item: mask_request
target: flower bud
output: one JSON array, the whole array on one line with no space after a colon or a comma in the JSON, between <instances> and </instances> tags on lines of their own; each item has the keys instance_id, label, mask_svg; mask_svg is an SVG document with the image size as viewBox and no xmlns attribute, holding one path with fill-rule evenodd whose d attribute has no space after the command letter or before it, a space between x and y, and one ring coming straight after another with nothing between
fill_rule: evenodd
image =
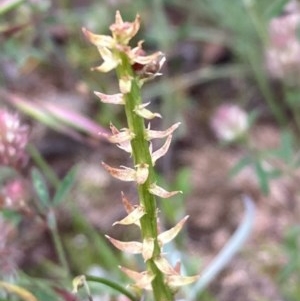
<instances>
[{"instance_id":1,"label":"flower bud","mask_svg":"<svg viewBox=\"0 0 300 301\"><path fill-rule=\"evenodd\" d=\"M144 118L145 119L152 119L156 117L161 118L163 117L158 113L154 113L147 109L146 108L150 103L149 101L148 103L142 104L137 106L134 110L135 113L140 116Z\"/></svg>"},{"instance_id":2,"label":"flower bud","mask_svg":"<svg viewBox=\"0 0 300 301\"><path fill-rule=\"evenodd\" d=\"M141 185L145 183L148 177L149 173L149 165L145 163L141 163L143 164L138 164L136 167L136 180L139 185Z\"/></svg>"},{"instance_id":3,"label":"flower bud","mask_svg":"<svg viewBox=\"0 0 300 301\"><path fill-rule=\"evenodd\" d=\"M151 258L152 258L153 253L154 249L154 239L152 238L146 238L143 240L143 244L142 255L145 262Z\"/></svg>"},{"instance_id":4,"label":"flower bud","mask_svg":"<svg viewBox=\"0 0 300 301\"><path fill-rule=\"evenodd\" d=\"M112 33L113 38L119 43L123 45L127 45L132 38L136 35L140 27L140 17L138 14L136 17L134 21L135 22L124 22L119 11L117 11L115 17L115 23L110 26L110 29Z\"/></svg>"},{"instance_id":5,"label":"flower bud","mask_svg":"<svg viewBox=\"0 0 300 301\"><path fill-rule=\"evenodd\" d=\"M131 91L132 81L132 77L128 76L125 77L121 78L120 77L119 83L119 87L122 94L126 94L130 92Z\"/></svg>"}]
</instances>

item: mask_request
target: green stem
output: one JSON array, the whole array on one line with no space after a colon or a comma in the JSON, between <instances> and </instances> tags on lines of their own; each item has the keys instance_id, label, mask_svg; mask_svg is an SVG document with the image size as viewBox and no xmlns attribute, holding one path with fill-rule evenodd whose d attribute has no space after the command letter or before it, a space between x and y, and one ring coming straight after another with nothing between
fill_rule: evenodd
<instances>
[{"instance_id":1,"label":"green stem","mask_svg":"<svg viewBox=\"0 0 300 301\"><path fill-rule=\"evenodd\" d=\"M150 185L155 182L155 175L152 163L151 155L149 149L149 143L145 138L145 128L144 119L136 114L133 110L142 103L141 97L141 93L138 79L134 77L131 66L127 57L125 54L119 53L123 63L117 68L118 79L132 77L131 86L131 91L125 95L125 111L129 128L135 135L134 139L131 140L132 153L134 165L143 164L148 164L149 170L149 174L148 178L144 184L138 186L138 192L140 203L145 209L146 213L140 220L141 226L141 230L143 239L150 238L154 238L154 249L153 256L146 263L148 271L152 273L155 277L152 283L153 294L156 301L173 301L173 295L170 289L164 280L164 276L160 270L156 266L153 259L159 257L161 253L161 249L158 243L157 236L158 236L157 213L156 199L149 191Z\"/></svg>"},{"instance_id":2,"label":"green stem","mask_svg":"<svg viewBox=\"0 0 300 301\"><path fill-rule=\"evenodd\" d=\"M53 239L54 245L60 262L62 266L65 271L67 277L70 278L71 276L69 265L67 261L65 252L62 243L57 227L57 223L56 218L54 213L50 208L50 210L47 216L47 224Z\"/></svg>"},{"instance_id":3,"label":"green stem","mask_svg":"<svg viewBox=\"0 0 300 301\"><path fill-rule=\"evenodd\" d=\"M107 279L108 278L97 277L93 276L85 275L86 281L95 282L103 284L110 287L115 290L118 291L129 298L129 299L133 301L137 301L138 299L133 294L123 287L121 286L117 283Z\"/></svg>"},{"instance_id":4,"label":"green stem","mask_svg":"<svg viewBox=\"0 0 300 301\"><path fill-rule=\"evenodd\" d=\"M48 164L46 161L35 146L33 144L29 144L27 147L27 150L35 164L43 171L43 173L49 181L53 186L53 187L57 188L59 184L59 179L53 170Z\"/></svg>"}]
</instances>

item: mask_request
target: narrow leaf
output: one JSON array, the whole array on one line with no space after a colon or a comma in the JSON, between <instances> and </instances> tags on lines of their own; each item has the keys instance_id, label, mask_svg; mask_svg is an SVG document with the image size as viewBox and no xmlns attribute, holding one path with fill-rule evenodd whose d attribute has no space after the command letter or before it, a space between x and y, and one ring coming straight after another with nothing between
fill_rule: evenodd
<instances>
[{"instance_id":1,"label":"narrow leaf","mask_svg":"<svg viewBox=\"0 0 300 301\"><path fill-rule=\"evenodd\" d=\"M51 206L50 201L48 189L44 178L42 174L40 173L38 169L34 168L31 172L31 175L34 189L38 197L40 202L44 208L48 208Z\"/></svg>"},{"instance_id":2,"label":"narrow leaf","mask_svg":"<svg viewBox=\"0 0 300 301\"><path fill-rule=\"evenodd\" d=\"M257 175L261 190L266 196L269 192L269 181L267 172L264 169L260 161L258 160L257 159L254 163L254 166L256 174Z\"/></svg>"},{"instance_id":3,"label":"narrow leaf","mask_svg":"<svg viewBox=\"0 0 300 301\"><path fill-rule=\"evenodd\" d=\"M75 167L70 170L59 185L54 196L53 201L53 205L55 206L61 203L64 199L68 193L69 193L75 182L76 171L76 167Z\"/></svg>"}]
</instances>

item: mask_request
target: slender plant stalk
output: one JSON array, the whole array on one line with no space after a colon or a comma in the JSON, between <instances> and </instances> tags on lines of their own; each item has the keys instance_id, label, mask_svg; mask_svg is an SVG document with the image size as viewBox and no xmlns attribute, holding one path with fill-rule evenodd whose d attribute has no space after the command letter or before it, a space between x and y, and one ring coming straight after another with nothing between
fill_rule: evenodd
<instances>
[{"instance_id":1,"label":"slender plant stalk","mask_svg":"<svg viewBox=\"0 0 300 301\"><path fill-rule=\"evenodd\" d=\"M130 93L125 95L125 111L129 130L135 133L135 137L131 140L132 154L135 167L136 165L147 163L149 170L149 175L145 183L138 186L138 194L140 203L145 209L147 213L140 219L142 239L153 238L154 240L154 247L153 258L159 256L161 252L157 239L158 234L157 215L157 208L155 196L149 192L150 185L155 181L155 176L151 156L149 149L149 143L145 138L145 130L144 118L141 117L134 112L135 108L142 103L141 97L141 93L137 79L133 79ZM169 301L174 300L170 288L165 285L162 272L157 268L152 259L147 261L147 269L156 276L152 282L152 286L155 300L164 301ZM122 54L122 64L117 69L118 78L120 79L129 76L134 78L134 74L126 56Z\"/></svg>"},{"instance_id":2,"label":"slender plant stalk","mask_svg":"<svg viewBox=\"0 0 300 301\"><path fill-rule=\"evenodd\" d=\"M127 128L120 130L111 125L112 135L107 136L109 141L116 144L125 151L131 154L133 161L133 168L125 167L115 168L103 163L104 168L114 177L123 181L132 181L136 183L139 200L139 205L135 206L123 195L123 202L128 215L120 221L114 222L127 226L134 224L140 227L142 242L122 242L107 236L113 245L122 251L142 255L147 270L140 273L121 266L121 270L135 282L132 286L138 290L152 290L155 301L174 301L174 292L180 286L194 282L199 276L180 276L179 265L173 267L165 257L162 251L163 245L171 241L179 232L187 219L187 216L177 223L173 228L161 233L158 228L158 208L156 202L156 196L163 198L168 198L180 192L176 191L168 192L157 185L154 167L155 162L166 154L172 139L172 134L180 124L178 123L163 131L152 130L145 126L145 121L162 116L145 108L148 104L142 102L141 93L141 88L145 82L152 79L158 75L165 58L162 52L156 52L147 56L142 48L142 42L138 42L137 46L133 48L129 47L129 42L136 34L140 27L140 18L138 14L133 22L124 22L119 12L117 11L115 21L110 27L113 36L97 35L83 28L83 31L89 41L96 45L103 60L102 64L94 69L102 72L106 72L116 69L120 89L120 93L109 95L99 92L95 92L102 102L120 105L124 105L124 109L127 121ZM150 140L157 139L166 139L162 147L153 152Z\"/></svg>"},{"instance_id":3,"label":"slender plant stalk","mask_svg":"<svg viewBox=\"0 0 300 301\"><path fill-rule=\"evenodd\" d=\"M28 144L27 149L32 159L36 165L37 166L42 170L46 177L53 186L53 187L57 188L59 184L59 179L56 175L52 168L51 168L43 157L39 152L36 147L32 144Z\"/></svg>"},{"instance_id":4,"label":"slender plant stalk","mask_svg":"<svg viewBox=\"0 0 300 301\"><path fill-rule=\"evenodd\" d=\"M132 301L138 301L138 299L129 291L122 286L115 282L107 279L107 278L93 276L89 275L85 275L85 277L86 281L91 282L95 282L103 284L121 293L126 296Z\"/></svg>"},{"instance_id":5,"label":"slender plant stalk","mask_svg":"<svg viewBox=\"0 0 300 301\"><path fill-rule=\"evenodd\" d=\"M55 248L59 261L63 268L66 274L66 276L70 278L71 274L70 269L63 246L57 227L57 223L56 218L54 212L50 210L47 217L47 222L54 244Z\"/></svg>"}]
</instances>

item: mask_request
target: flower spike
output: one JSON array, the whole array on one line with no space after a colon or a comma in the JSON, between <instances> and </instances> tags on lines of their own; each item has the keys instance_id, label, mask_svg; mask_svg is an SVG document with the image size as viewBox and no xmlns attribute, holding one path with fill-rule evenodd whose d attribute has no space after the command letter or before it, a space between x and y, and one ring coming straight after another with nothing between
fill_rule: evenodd
<instances>
[{"instance_id":1,"label":"flower spike","mask_svg":"<svg viewBox=\"0 0 300 301\"><path fill-rule=\"evenodd\" d=\"M103 134L108 140L131 155L134 168L122 166L115 168L103 163L103 167L114 177L120 180L136 182L139 204L132 205L122 192L122 201L127 214L124 218L113 223L123 225L137 225L141 233L142 242L136 241L122 241L106 236L115 247L122 251L141 255L145 263L146 271L140 273L123 267L119 268L129 277L135 281L131 286L140 294L140 289L147 290L153 290L153 300L174 300L175 287L190 283L199 276L185 277L180 275L180 265L172 266L162 254L163 245L173 240L182 228L188 217L183 218L176 226L160 234L158 211L155 195L162 198L168 198L182 192L180 191L167 191L155 183L156 179L154 167L157 160L166 154L171 144L173 132L180 126L179 122L162 131L150 129L150 125L145 128L145 120L151 120L156 117L162 118L161 114L150 111L147 107L150 103L143 103L141 89L144 83L157 76L161 75L160 71L166 59L164 54L159 51L148 55L143 49L143 41L138 42L136 47L131 47L130 42L140 28L140 18L138 14L133 22L125 22L118 10L115 16L115 22L110 26L111 36L97 35L83 28L83 31L88 40L96 46L103 61L101 65L93 69L103 72L108 72L115 68L118 81L119 93L109 95L99 92L94 93L104 103L124 106L127 124L121 131L112 124L110 125L111 135ZM165 139L161 147L154 151L152 149L152 139Z\"/></svg>"}]
</instances>

